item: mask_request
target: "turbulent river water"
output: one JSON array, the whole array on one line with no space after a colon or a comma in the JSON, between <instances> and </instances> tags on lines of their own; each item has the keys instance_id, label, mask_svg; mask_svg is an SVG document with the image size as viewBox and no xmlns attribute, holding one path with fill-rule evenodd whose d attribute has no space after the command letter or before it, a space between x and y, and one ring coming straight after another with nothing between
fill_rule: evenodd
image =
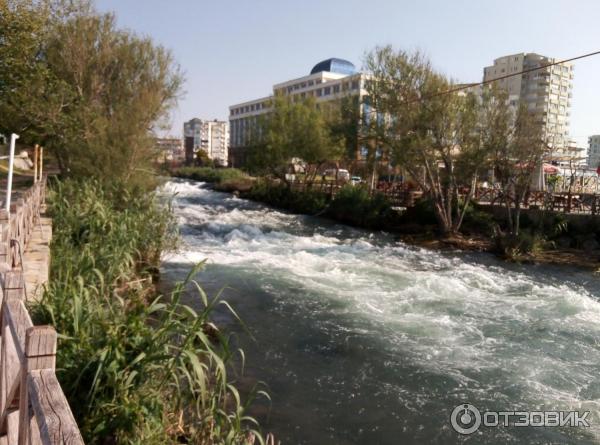
<instances>
[{"instance_id":1,"label":"turbulent river water","mask_svg":"<svg viewBox=\"0 0 600 445\"><path fill-rule=\"evenodd\" d=\"M257 412L266 431L273 431L282 444L411 444L600 443L600 280L589 273L553 267L506 265L485 254L440 253L407 246L390 235L357 230L322 219L284 213L259 204L209 190L200 183L175 180L165 185L166 194L175 194L173 201L183 240L182 252L164 258L163 273L169 281L183 277L193 263L208 258L208 265L197 279L210 294L224 288L224 296L240 315L254 339L250 338L236 323L222 316L229 329L239 332L239 343L246 353L246 376L267 383L272 402L269 413ZM590 428L482 426L472 435L460 435L453 430L449 419L453 408L466 402L483 411L533 411L564 410L589 411Z\"/></svg>"}]
</instances>

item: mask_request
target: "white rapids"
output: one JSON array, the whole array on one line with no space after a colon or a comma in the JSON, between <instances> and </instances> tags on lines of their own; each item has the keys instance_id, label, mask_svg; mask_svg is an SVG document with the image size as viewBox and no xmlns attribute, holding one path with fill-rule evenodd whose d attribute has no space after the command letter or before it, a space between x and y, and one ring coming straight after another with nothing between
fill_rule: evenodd
<instances>
[{"instance_id":1,"label":"white rapids","mask_svg":"<svg viewBox=\"0 0 600 445\"><path fill-rule=\"evenodd\" d=\"M464 443L465 438L452 432L448 418L455 405L468 402L484 410L567 410L590 411L590 429L496 427L478 431L476 443L596 443L600 430L600 323L599 280L590 274L547 267L506 265L487 255L441 253L410 247L385 234L374 234L310 217L292 215L204 188L202 183L175 180L166 184L163 193L174 196L173 202L184 242L180 252L165 257L164 269L179 270L207 258L206 281L216 287L229 285L244 292L232 293L234 306L241 305L240 316L259 339L255 353L270 366L256 365L257 376L275 387L272 427L287 444L314 443ZM298 412L312 412L315 401L327 415L298 417ZM286 400L277 400L278 390Z\"/></svg>"}]
</instances>

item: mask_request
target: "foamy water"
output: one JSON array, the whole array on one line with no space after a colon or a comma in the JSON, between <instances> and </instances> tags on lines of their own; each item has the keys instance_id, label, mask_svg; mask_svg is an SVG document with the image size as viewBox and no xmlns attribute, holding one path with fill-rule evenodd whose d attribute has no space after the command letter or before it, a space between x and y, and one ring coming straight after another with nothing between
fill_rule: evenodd
<instances>
[{"instance_id":1,"label":"foamy water","mask_svg":"<svg viewBox=\"0 0 600 445\"><path fill-rule=\"evenodd\" d=\"M225 293L258 341L243 342L251 372L271 386L273 411L266 424L287 444L508 443L594 443L600 429L600 306L597 295L600 283L592 275L553 268L507 266L486 255L444 254L406 246L387 234L373 234L309 217L291 215L203 188L201 183L174 181L165 185L166 194L175 194L174 205L183 237L182 251L165 259L164 270L175 275L194 263L208 258L208 268L199 277L211 291L229 285ZM473 436L458 436L448 423L451 410L460 403L470 403L482 410L568 410L591 411L591 429L519 428L513 427L483 428Z\"/></svg>"}]
</instances>

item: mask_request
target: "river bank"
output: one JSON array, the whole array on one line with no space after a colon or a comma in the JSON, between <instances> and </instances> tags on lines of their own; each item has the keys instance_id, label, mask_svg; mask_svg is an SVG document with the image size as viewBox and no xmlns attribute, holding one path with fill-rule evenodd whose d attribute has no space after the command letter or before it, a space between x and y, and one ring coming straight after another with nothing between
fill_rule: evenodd
<instances>
[{"instance_id":1,"label":"river bank","mask_svg":"<svg viewBox=\"0 0 600 445\"><path fill-rule=\"evenodd\" d=\"M31 305L30 314L36 325L52 324L60 335L57 353L57 375L86 443L197 443L250 445L264 442L256 424L245 412L252 398L240 397L233 378L238 371L231 359L236 353L230 349L228 334L214 320L215 307L226 303L195 289L195 310L182 303L182 294L202 265L190 264L183 275L164 295L157 292L157 274L162 255L177 248L177 230L174 216L162 198L152 191L132 188L116 183L106 184L99 181L67 179L53 182L48 195L48 211L54 222L50 278L39 301Z\"/></svg>"},{"instance_id":2,"label":"river bank","mask_svg":"<svg viewBox=\"0 0 600 445\"><path fill-rule=\"evenodd\" d=\"M489 214L482 210L473 215L469 213L466 218L467 233L450 236L440 236L436 231L433 215L423 215L422 209L404 218L399 215L372 218L375 222L363 223L348 217L347 208L340 212L327 211L330 204L318 203L318 199L312 198L313 202L287 205L267 194L253 192L254 181L244 176L241 171L223 170L227 172L223 177L210 171L200 172L196 169L189 169L182 172L172 172L175 177L202 181L216 191L230 193L236 196L271 205L277 208L299 214L316 214L358 228L380 230L395 234L399 239L408 244L435 250L457 249L463 251L486 252L498 255L507 261L531 264L566 265L596 272L600 270L600 248L588 250L569 248L561 248L555 243L547 243L551 248L541 246L531 251L509 256L500 251L497 244L491 233L491 217L485 218ZM361 209L355 208L350 211L361 212ZM424 225L419 220L427 222Z\"/></svg>"},{"instance_id":3,"label":"river bank","mask_svg":"<svg viewBox=\"0 0 600 445\"><path fill-rule=\"evenodd\" d=\"M396 234L361 230L327 219L283 212L266 205L212 190L197 182L174 179L167 184L166 191L175 195L173 206L180 227L182 249L163 263L165 276L175 280L194 262L208 260L198 280L207 291L221 292L243 319L246 329L225 314L219 320L232 332L240 332L239 345L247 353L246 374L267 383L273 406L266 405L259 422L285 444L310 445L327 442L338 445L417 443L464 444L464 438L453 431L449 421L451 410L465 400L482 410L503 409L531 410L572 409L592 412L592 428L484 428L472 438L478 443L492 445L511 443L597 443L598 350L600 339L600 280L587 272L568 267L506 263L487 253L426 249L402 243Z\"/></svg>"}]
</instances>

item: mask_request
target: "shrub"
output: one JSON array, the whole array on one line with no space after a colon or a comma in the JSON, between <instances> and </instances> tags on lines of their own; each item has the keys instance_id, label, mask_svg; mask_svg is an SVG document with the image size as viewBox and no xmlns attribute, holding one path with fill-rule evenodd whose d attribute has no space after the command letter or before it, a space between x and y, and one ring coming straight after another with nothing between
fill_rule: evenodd
<instances>
[{"instance_id":1,"label":"shrub","mask_svg":"<svg viewBox=\"0 0 600 445\"><path fill-rule=\"evenodd\" d=\"M531 231L527 231L523 230L517 235L506 233L497 232L494 238L496 245L496 250L506 259L518 261L523 259L528 255L537 253L542 250L546 242L545 238L538 233Z\"/></svg>"},{"instance_id":2,"label":"shrub","mask_svg":"<svg viewBox=\"0 0 600 445\"><path fill-rule=\"evenodd\" d=\"M377 193L370 197L367 187L347 185L340 190L332 201L327 211L327 215L341 221L367 228L380 228L384 227L386 219L390 218L391 210L391 206L385 195Z\"/></svg>"},{"instance_id":3,"label":"shrub","mask_svg":"<svg viewBox=\"0 0 600 445\"><path fill-rule=\"evenodd\" d=\"M421 198L415 202L414 206L408 208L404 215L405 222L423 225L425 226L430 225L437 225L438 223L435 213L432 200L425 198Z\"/></svg>"},{"instance_id":4,"label":"shrub","mask_svg":"<svg viewBox=\"0 0 600 445\"><path fill-rule=\"evenodd\" d=\"M231 380L232 360L237 352L231 349L228 337L213 323L211 315L215 308L226 303L208 297L192 279L198 269L192 270L186 282L177 285L168 298L155 296L151 278L162 252L175 244L174 219L169 211L159 205L154 195L130 190L118 185L106 188L95 182L68 181L54 185L49 197L51 213L55 229L52 247L51 279L42 300L30 309L36 324L53 324L60 335L57 357L57 374L87 443L132 443L157 444L182 442L208 444L250 444L255 436L262 444L263 438L254 429L255 421L246 415L239 395ZM196 288L201 309L196 310L179 302L188 286Z\"/></svg>"},{"instance_id":5,"label":"shrub","mask_svg":"<svg viewBox=\"0 0 600 445\"><path fill-rule=\"evenodd\" d=\"M317 190L295 191L284 185L271 183L265 180L255 182L251 190L243 195L244 197L298 213L309 214L313 215L322 212L328 204L328 198L327 194Z\"/></svg>"},{"instance_id":6,"label":"shrub","mask_svg":"<svg viewBox=\"0 0 600 445\"><path fill-rule=\"evenodd\" d=\"M470 205L467 209L463 221L461 231L471 233L479 234L492 237L495 234L498 226L492 214L478 209L476 205Z\"/></svg>"},{"instance_id":7,"label":"shrub","mask_svg":"<svg viewBox=\"0 0 600 445\"><path fill-rule=\"evenodd\" d=\"M238 169L230 168L222 168L220 169L208 167L181 167L170 172L173 176L200 181L214 183L221 183L227 181L238 180L248 177L245 173Z\"/></svg>"}]
</instances>

